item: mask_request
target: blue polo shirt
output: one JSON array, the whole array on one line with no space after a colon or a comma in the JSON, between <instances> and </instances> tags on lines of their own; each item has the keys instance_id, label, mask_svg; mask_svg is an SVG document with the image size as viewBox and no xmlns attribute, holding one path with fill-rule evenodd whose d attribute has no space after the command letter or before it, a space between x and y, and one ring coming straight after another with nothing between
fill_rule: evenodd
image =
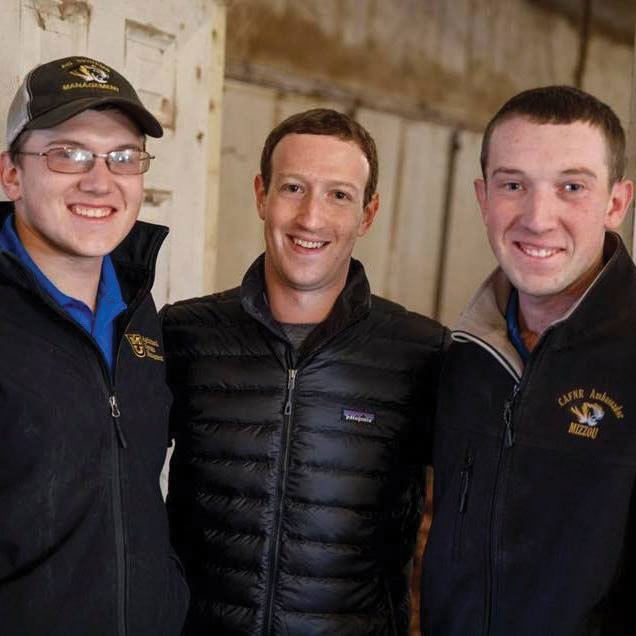
<instances>
[{"instance_id":1,"label":"blue polo shirt","mask_svg":"<svg viewBox=\"0 0 636 636\"><path fill-rule=\"evenodd\" d=\"M517 288L512 288L507 305L506 314L507 330L509 339L526 365L530 353L523 341L521 336L518 318L519 301Z\"/></svg>"},{"instance_id":2,"label":"blue polo shirt","mask_svg":"<svg viewBox=\"0 0 636 636\"><path fill-rule=\"evenodd\" d=\"M123 299L120 286L110 256L106 255L103 259L100 279L97 293L95 313L83 302L63 294L44 274L34 262L22 244L15 230L13 213L6 220L0 232L0 247L13 255L33 273L39 285L55 302L65 312L88 333L92 335L103 354L112 371L114 348L115 320L127 307Z\"/></svg>"}]
</instances>

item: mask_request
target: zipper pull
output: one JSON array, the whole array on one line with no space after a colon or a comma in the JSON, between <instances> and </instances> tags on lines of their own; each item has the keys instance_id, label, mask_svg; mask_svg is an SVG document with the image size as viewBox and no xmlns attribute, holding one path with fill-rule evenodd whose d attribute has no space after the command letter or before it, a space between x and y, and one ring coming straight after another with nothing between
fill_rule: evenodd
<instances>
[{"instance_id":1,"label":"zipper pull","mask_svg":"<svg viewBox=\"0 0 636 636\"><path fill-rule=\"evenodd\" d=\"M127 443L126 438L122 429L119 422L119 419L121 415L117 401L116 397L114 394L109 397L109 403L111 410L111 415L113 419L119 443L123 448L127 448Z\"/></svg>"},{"instance_id":2,"label":"zipper pull","mask_svg":"<svg viewBox=\"0 0 636 636\"><path fill-rule=\"evenodd\" d=\"M506 448L511 448L515 442L515 437L514 430L512 426L512 409L518 389L518 385L515 384L512 395L504 404L504 420L505 424L504 437L504 444Z\"/></svg>"},{"instance_id":3,"label":"zipper pull","mask_svg":"<svg viewBox=\"0 0 636 636\"><path fill-rule=\"evenodd\" d=\"M295 369L288 369L287 394L287 399L284 410L284 415L287 416L291 415L292 407L292 397L293 391L295 387L295 381L297 370Z\"/></svg>"},{"instance_id":4,"label":"zipper pull","mask_svg":"<svg viewBox=\"0 0 636 636\"><path fill-rule=\"evenodd\" d=\"M121 414L118 405L116 398L114 394L109 397L109 402L111 409L111 414L113 418L119 418Z\"/></svg>"},{"instance_id":5,"label":"zipper pull","mask_svg":"<svg viewBox=\"0 0 636 636\"><path fill-rule=\"evenodd\" d=\"M464 514L466 508L471 476L473 459L470 453L467 452L463 468L461 472L461 483L459 507L459 512Z\"/></svg>"}]
</instances>

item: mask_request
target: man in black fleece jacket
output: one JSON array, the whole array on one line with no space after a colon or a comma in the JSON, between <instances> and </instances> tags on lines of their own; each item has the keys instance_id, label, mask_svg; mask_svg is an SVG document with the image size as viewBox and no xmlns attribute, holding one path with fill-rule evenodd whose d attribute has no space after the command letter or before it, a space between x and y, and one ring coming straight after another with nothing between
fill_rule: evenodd
<instances>
[{"instance_id":1,"label":"man in black fleece jacket","mask_svg":"<svg viewBox=\"0 0 636 636\"><path fill-rule=\"evenodd\" d=\"M482 147L482 178L474 183L488 237L500 267L488 278L459 320L442 369L434 452L434 517L425 554L422 587L422 624L424 634L451 636L615 636L636 634L634 583L636 440L636 338L636 270L619 236L611 231L620 225L632 197L633 184L625 178L625 137L618 118L606 104L576 88L556 86L527 90L508 101L487 126Z\"/></svg>"},{"instance_id":2,"label":"man in black fleece jacket","mask_svg":"<svg viewBox=\"0 0 636 636\"><path fill-rule=\"evenodd\" d=\"M111 67L86 57L69 57L38 66L26 76L10 107L7 125L7 149L0 157L0 180L10 202L0 205L0 634L6 636L179 636L189 597L176 555L170 547L167 518L159 487L159 477L166 450L170 396L165 380L159 321L150 292L157 254L168 229L136 221L143 196L143 175L152 159L145 149L145 133L159 138L163 130L152 114L144 108L131 85Z\"/></svg>"}]
</instances>

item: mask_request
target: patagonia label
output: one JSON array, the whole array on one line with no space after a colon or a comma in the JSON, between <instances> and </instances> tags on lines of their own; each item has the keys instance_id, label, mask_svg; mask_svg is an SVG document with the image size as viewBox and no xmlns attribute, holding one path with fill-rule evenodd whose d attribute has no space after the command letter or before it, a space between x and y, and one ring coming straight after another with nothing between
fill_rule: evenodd
<instances>
[{"instance_id":1,"label":"patagonia label","mask_svg":"<svg viewBox=\"0 0 636 636\"><path fill-rule=\"evenodd\" d=\"M343 409L342 414L342 420L348 422L354 422L366 424L372 424L375 420L375 414L367 412L360 411L348 409Z\"/></svg>"}]
</instances>

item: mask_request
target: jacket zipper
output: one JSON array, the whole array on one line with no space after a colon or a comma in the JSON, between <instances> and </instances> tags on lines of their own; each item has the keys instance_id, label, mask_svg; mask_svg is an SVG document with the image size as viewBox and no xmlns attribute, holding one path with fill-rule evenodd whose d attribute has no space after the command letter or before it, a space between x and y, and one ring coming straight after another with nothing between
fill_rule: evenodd
<instances>
[{"instance_id":1,"label":"jacket zipper","mask_svg":"<svg viewBox=\"0 0 636 636\"><path fill-rule=\"evenodd\" d=\"M504 403L504 409L503 413L504 427L495 478L495 486L492 499L488 557L487 568L487 580L485 604L485 616L483 632L484 636L489 636L493 614L493 605L494 584L497 556L497 539L500 515L498 508L500 493L503 486L502 481L503 466L508 456L508 451L515 445L515 435L512 420L515 399L519 391L520 383L515 383L511 395Z\"/></svg>"},{"instance_id":2,"label":"jacket zipper","mask_svg":"<svg viewBox=\"0 0 636 636\"><path fill-rule=\"evenodd\" d=\"M515 399L519 389L519 385L515 384L513 388L513 394L504 402L504 421L505 425L504 434L504 444L506 448L513 448L515 441L514 429L512 425L512 411Z\"/></svg>"},{"instance_id":3,"label":"jacket zipper","mask_svg":"<svg viewBox=\"0 0 636 636\"><path fill-rule=\"evenodd\" d=\"M128 447L126 435L120 424L121 413L114 388L117 365L122 338L117 343L113 367L112 389L108 399L114 426L113 455L113 512L115 528L115 544L117 564L117 612L118 636L127 636L126 607L127 590L126 585L126 550L123 503L122 499L121 452ZM150 283L146 284L133 300L127 312L128 318L122 334L127 332L132 322L132 318L140 305L141 301L150 290ZM95 343L94 345L98 350L101 365L108 383L110 379L110 373L106 366L103 355ZM153 262L160 246L156 245L154 249Z\"/></svg>"},{"instance_id":4,"label":"jacket zipper","mask_svg":"<svg viewBox=\"0 0 636 636\"><path fill-rule=\"evenodd\" d=\"M125 546L120 467L120 448L126 448L127 446L123 431L120 426L119 419L121 414L114 392L109 399L114 426L113 431L113 442L112 446L113 452L113 472L114 476L113 491L113 510L115 526L115 542L117 565L117 612L118 634L126 636L125 605L126 596L125 585Z\"/></svg>"},{"instance_id":5,"label":"jacket zipper","mask_svg":"<svg viewBox=\"0 0 636 636\"><path fill-rule=\"evenodd\" d=\"M519 394L527 383L531 372L531 368L535 363L539 350L544 347L546 341L558 324L554 323L545 330L534 348L528 361L525 366L522 377L520 377L505 357L494 347L482 339L464 331L453 332L456 342L471 342L489 352L504 368L514 378L514 383L512 393L504 403L503 417L504 427L495 477L495 485L491 502L491 514L489 535L488 558L486 566L486 587L484 603L484 618L482 636L489 636L493 615L494 602L493 604L494 583L497 555L497 537L500 516L498 508L500 493L503 486L502 481L503 466L516 442L516 438L513 421L515 403Z\"/></svg>"},{"instance_id":6,"label":"jacket zipper","mask_svg":"<svg viewBox=\"0 0 636 636\"><path fill-rule=\"evenodd\" d=\"M278 505L274 522L274 529L268 569L268 588L267 604L265 614L266 618L263 629L263 636L270 635L273 618L274 599L276 587L275 583L278 567L278 562L285 495L286 490L291 432L291 425L293 409L293 395L298 370L294 368L288 368L286 399L284 409L284 429L283 433L284 445L280 463L280 473L281 477L279 482Z\"/></svg>"}]
</instances>

